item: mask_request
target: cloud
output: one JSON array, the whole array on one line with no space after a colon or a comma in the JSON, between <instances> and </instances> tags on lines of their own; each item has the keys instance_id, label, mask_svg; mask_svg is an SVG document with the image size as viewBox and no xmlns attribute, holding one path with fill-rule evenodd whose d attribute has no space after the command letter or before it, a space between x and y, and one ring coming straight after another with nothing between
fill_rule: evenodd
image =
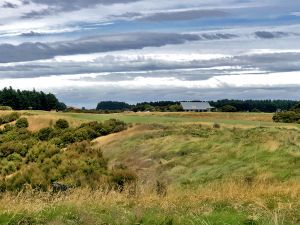
<instances>
[{"instance_id":1,"label":"cloud","mask_svg":"<svg viewBox=\"0 0 300 225\"><path fill-rule=\"evenodd\" d=\"M67 1L63 0L32 0L30 1L37 4L41 4L47 6L47 9L36 11L38 10L33 10L30 12L26 13L21 17L25 19L35 18L39 18L56 14L62 12L66 12L77 11L85 8L89 8L98 5L106 5L121 4L125 4L139 1L141 0L72 0L72 2Z\"/></svg>"},{"instance_id":2,"label":"cloud","mask_svg":"<svg viewBox=\"0 0 300 225\"><path fill-rule=\"evenodd\" d=\"M146 21L158 22L163 21L174 21L191 20L203 18L213 18L224 17L228 15L226 12L218 10L184 10L186 11L181 10L183 11L164 12L156 13L146 16L141 17L139 20Z\"/></svg>"},{"instance_id":3,"label":"cloud","mask_svg":"<svg viewBox=\"0 0 300 225\"><path fill-rule=\"evenodd\" d=\"M73 0L70 2L71 1L59 0L30 0L35 3L47 5L51 7L53 7L59 11L69 11L78 10L84 8L86 8L101 4L102 5L103 5L124 4L134 2L141 1L139 0Z\"/></svg>"},{"instance_id":4,"label":"cloud","mask_svg":"<svg viewBox=\"0 0 300 225\"><path fill-rule=\"evenodd\" d=\"M8 63L0 64L0 77L5 78L10 78L49 77L50 75L61 76L72 75L80 77L81 81L106 82L117 83L121 81L128 81L133 80L139 77L155 79L163 78L173 78L179 80L193 82L197 83L201 81L224 76L251 75L263 76L265 75L286 72L296 72L300 71L300 64L299 60L300 54L300 50L275 51L269 50L244 52L239 55L209 54L205 54L189 52L181 53L164 53L168 47L166 46L158 53L154 53L148 49L128 52L121 52L83 55L65 56L59 56L52 59L32 62ZM92 79L81 76L85 74L96 76ZM178 48L184 49L185 44ZM171 88L174 82L169 82ZM297 76L297 72L293 75ZM241 80L244 77L240 76ZM172 47L177 48L177 46Z\"/></svg>"},{"instance_id":5,"label":"cloud","mask_svg":"<svg viewBox=\"0 0 300 225\"><path fill-rule=\"evenodd\" d=\"M4 44L0 45L0 63L28 61L51 58L58 55L66 55L83 54L114 51L136 49L141 49L145 47L158 47L170 44L181 44L187 41L196 41L200 39L199 35L187 34L161 33L133 33L129 34L120 34L105 36L97 36L68 42L42 43L25 43L16 46L8 44Z\"/></svg>"},{"instance_id":6,"label":"cloud","mask_svg":"<svg viewBox=\"0 0 300 225\"><path fill-rule=\"evenodd\" d=\"M259 31L255 32L256 37L264 39L268 39L279 38L285 37L291 35L291 33L281 32L276 32L262 31Z\"/></svg>"},{"instance_id":7,"label":"cloud","mask_svg":"<svg viewBox=\"0 0 300 225\"><path fill-rule=\"evenodd\" d=\"M45 9L38 11L34 10L24 14L24 15L21 16L22 19L26 19L39 18L44 16L48 16L55 12L55 10L48 8L46 9Z\"/></svg>"},{"instance_id":8,"label":"cloud","mask_svg":"<svg viewBox=\"0 0 300 225\"><path fill-rule=\"evenodd\" d=\"M27 33L23 33L19 35L21 36L28 37L35 37L42 36L42 34L37 32L31 31Z\"/></svg>"},{"instance_id":9,"label":"cloud","mask_svg":"<svg viewBox=\"0 0 300 225\"><path fill-rule=\"evenodd\" d=\"M15 4L8 2L4 2L1 7L4 8L9 8L14 9L12 8L17 8L20 7L16 4Z\"/></svg>"},{"instance_id":10,"label":"cloud","mask_svg":"<svg viewBox=\"0 0 300 225\"><path fill-rule=\"evenodd\" d=\"M299 71L287 73L273 73L261 75L255 74L233 75L214 76L208 79L195 81L187 80L170 76L171 77L148 77L140 76L129 80L113 81L109 81L97 80L97 75L93 74L62 76L55 76L31 78L11 79L1 79L0 88L10 86L15 88L45 90L56 93L63 101L73 105L95 107L97 101L102 99L109 100L119 100L133 102L149 100L191 100L196 99L207 100L223 98L229 97L234 98L266 98L266 96L273 99L278 98L298 99L297 91L300 86L300 80Z\"/></svg>"}]
</instances>

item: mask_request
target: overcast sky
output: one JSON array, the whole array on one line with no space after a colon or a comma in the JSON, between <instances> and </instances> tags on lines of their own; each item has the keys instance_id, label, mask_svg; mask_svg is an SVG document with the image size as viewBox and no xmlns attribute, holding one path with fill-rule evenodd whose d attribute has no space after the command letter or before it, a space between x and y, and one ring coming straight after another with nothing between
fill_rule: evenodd
<instances>
[{"instance_id":1,"label":"overcast sky","mask_svg":"<svg viewBox=\"0 0 300 225\"><path fill-rule=\"evenodd\" d=\"M143 101L170 100L213 100L226 98L245 99L300 99L300 3L295 0L172 0L0 0L0 88L10 86L21 89L35 89L54 93L63 101L69 105L93 108L98 101L109 100L125 101L131 103Z\"/></svg>"}]
</instances>

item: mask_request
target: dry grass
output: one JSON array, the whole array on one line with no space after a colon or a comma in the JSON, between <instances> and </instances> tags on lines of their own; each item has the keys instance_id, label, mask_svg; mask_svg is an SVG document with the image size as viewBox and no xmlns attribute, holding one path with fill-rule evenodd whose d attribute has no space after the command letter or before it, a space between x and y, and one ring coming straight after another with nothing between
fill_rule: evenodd
<instances>
[{"instance_id":1,"label":"dry grass","mask_svg":"<svg viewBox=\"0 0 300 225\"><path fill-rule=\"evenodd\" d=\"M269 217L275 220L271 224L275 224L276 218L288 218L293 221L299 221L295 211L299 212L300 208L300 182L274 183L268 183L260 182L251 185L243 182L225 181L219 183L214 183L192 190L181 189L177 187L170 187L166 197L158 197L151 187L147 186L141 187L135 196L130 195L126 193L98 191L92 191L88 189L77 189L67 194L58 195L54 196L48 193L25 192L18 195L7 193L1 196L0 203L0 211L10 214L19 213L35 214L62 205L71 205L79 210L91 212L91 208L95 209L99 208L103 209L122 208L132 211L138 216L139 213L143 213L148 209L155 208L166 214L170 213L175 215L196 216L196 215L207 216L214 213L217 207L224 207L224 210L229 207L239 212L244 211L249 217L260 218Z\"/></svg>"},{"instance_id":2,"label":"dry grass","mask_svg":"<svg viewBox=\"0 0 300 225\"><path fill-rule=\"evenodd\" d=\"M28 120L29 124L29 128L27 128L31 131L37 131L43 128L45 128L55 124L55 122L59 119L67 119L70 124L71 127L79 126L81 123L81 121L62 116L54 113L48 113L50 114L40 115L35 115L25 116Z\"/></svg>"},{"instance_id":3,"label":"dry grass","mask_svg":"<svg viewBox=\"0 0 300 225\"><path fill-rule=\"evenodd\" d=\"M7 111L3 110L5 111L1 110L0 111L0 116L7 115L11 113L13 111Z\"/></svg>"},{"instance_id":4,"label":"dry grass","mask_svg":"<svg viewBox=\"0 0 300 225\"><path fill-rule=\"evenodd\" d=\"M155 113L153 114L160 115L179 116L195 118L215 119L226 120L238 120L255 121L272 122L272 118L273 114L271 113L239 113L209 112L196 113L192 112L185 112L181 113Z\"/></svg>"}]
</instances>

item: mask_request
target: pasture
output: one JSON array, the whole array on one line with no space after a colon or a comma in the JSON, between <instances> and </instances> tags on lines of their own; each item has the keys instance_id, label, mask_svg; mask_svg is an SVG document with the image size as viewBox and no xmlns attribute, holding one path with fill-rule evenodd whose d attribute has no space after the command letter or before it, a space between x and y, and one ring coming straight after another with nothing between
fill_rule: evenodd
<instances>
[{"instance_id":1,"label":"pasture","mask_svg":"<svg viewBox=\"0 0 300 225\"><path fill-rule=\"evenodd\" d=\"M72 125L77 125L83 122L92 121L96 121L101 122L113 118L121 120L127 123L138 124L150 124L157 123L166 124L181 123L179 124L188 123L193 124L197 123L208 124L212 124L217 123L222 124L227 127L242 127L246 128L263 126L266 127L277 127L296 128L300 128L300 124L293 124L273 123L272 118L273 114L269 113L212 113L195 113L191 112L175 113L166 112L166 113L159 112L139 113L130 113L100 114L78 113L68 113L36 111L20 111L29 115L27 118L31 121L31 128L29 129L37 130L43 127L47 127L51 121L55 121L59 118L64 118L69 120Z\"/></svg>"}]
</instances>

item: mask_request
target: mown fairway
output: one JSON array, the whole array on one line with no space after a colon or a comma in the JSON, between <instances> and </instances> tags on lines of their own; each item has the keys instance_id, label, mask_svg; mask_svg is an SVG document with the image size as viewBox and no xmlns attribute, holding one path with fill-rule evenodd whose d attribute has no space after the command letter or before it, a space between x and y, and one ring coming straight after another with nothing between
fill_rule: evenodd
<instances>
[{"instance_id":1,"label":"mown fairway","mask_svg":"<svg viewBox=\"0 0 300 225\"><path fill-rule=\"evenodd\" d=\"M127 168L137 174L138 181L134 188L128 186L124 192L79 188L59 195L30 190L26 192L2 194L0 200L0 224L81 224L85 225L102 224L167 224L190 224L217 225L221 224L254 225L258 224L267 225L295 225L300 223L300 137L299 124L276 124L272 122L272 114L232 113L138 113L108 114L104 115L86 114L31 112L24 115L29 119L31 130L37 130L60 118L67 118L73 126L89 121L103 121L113 117L133 124L128 130L95 139L92 146L96 149L101 149L110 169L121 167Z\"/></svg>"}]
</instances>

